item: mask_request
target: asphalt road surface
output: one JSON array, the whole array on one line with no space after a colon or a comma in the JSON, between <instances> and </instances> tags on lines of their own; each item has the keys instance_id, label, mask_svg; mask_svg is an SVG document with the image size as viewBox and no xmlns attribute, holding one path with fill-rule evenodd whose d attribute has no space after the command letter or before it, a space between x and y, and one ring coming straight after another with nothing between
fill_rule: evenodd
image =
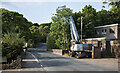
<instances>
[{"instance_id":1,"label":"asphalt road surface","mask_svg":"<svg viewBox=\"0 0 120 73\"><path fill-rule=\"evenodd\" d=\"M38 44L37 48L33 48L28 50L26 54L26 57L25 55L22 63L22 67L24 67L20 70L36 71L118 71L118 68L116 67L110 68L112 67L105 67L103 64L103 66L91 63L89 63L83 60L83 61L73 58L67 57L65 57L51 53L52 52L47 52L46 49L46 45L45 43L42 43Z\"/></svg>"}]
</instances>

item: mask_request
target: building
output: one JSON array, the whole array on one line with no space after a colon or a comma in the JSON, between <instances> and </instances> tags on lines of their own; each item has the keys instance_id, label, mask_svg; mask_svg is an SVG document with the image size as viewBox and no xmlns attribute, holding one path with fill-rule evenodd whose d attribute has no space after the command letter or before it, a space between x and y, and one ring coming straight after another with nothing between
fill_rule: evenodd
<instances>
[{"instance_id":1,"label":"building","mask_svg":"<svg viewBox=\"0 0 120 73\"><path fill-rule=\"evenodd\" d=\"M118 45L120 42L120 24L109 24L111 25L106 25L102 26L94 27L95 33L94 37L96 38L89 38L84 40L84 43L91 44L92 44L100 49L103 48L104 48L104 57L113 57L115 55L116 51L115 50L117 49L111 48L115 45L115 41L118 41L119 42Z\"/></svg>"},{"instance_id":2,"label":"building","mask_svg":"<svg viewBox=\"0 0 120 73\"><path fill-rule=\"evenodd\" d=\"M94 28L95 30L95 37L98 38L105 37L109 40L116 40L120 39L120 24L111 24L109 25L99 26Z\"/></svg>"},{"instance_id":3,"label":"building","mask_svg":"<svg viewBox=\"0 0 120 73\"><path fill-rule=\"evenodd\" d=\"M120 40L120 24L109 24L111 25L106 25L102 26L94 27L95 33L94 37L96 38L89 38L84 40L89 44L91 43L97 45L95 46L99 46L98 42L101 42L101 40L105 40L110 41L111 44L113 44L113 41L116 40Z\"/></svg>"}]
</instances>

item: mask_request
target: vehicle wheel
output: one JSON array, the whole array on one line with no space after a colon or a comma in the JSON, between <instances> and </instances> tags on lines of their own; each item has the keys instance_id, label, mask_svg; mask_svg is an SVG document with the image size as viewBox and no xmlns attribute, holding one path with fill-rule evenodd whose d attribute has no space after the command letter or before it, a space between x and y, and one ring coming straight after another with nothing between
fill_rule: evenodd
<instances>
[{"instance_id":1,"label":"vehicle wheel","mask_svg":"<svg viewBox=\"0 0 120 73\"><path fill-rule=\"evenodd\" d=\"M77 54L76 53L76 58L79 59L81 57Z\"/></svg>"}]
</instances>

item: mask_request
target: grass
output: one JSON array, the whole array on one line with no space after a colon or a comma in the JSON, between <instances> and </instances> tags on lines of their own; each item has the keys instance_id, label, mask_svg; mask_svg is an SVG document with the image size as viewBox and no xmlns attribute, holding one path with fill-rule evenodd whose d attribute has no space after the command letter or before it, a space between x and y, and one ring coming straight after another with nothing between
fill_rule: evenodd
<instances>
[{"instance_id":1,"label":"grass","mask_svg":"<svg viewBox=\"0 0 120 73\"><path fill-rule=\"evenodd\" d=\"M64 54L63 56L70 57L68 54Z\"/></svg>"}]
</instances>

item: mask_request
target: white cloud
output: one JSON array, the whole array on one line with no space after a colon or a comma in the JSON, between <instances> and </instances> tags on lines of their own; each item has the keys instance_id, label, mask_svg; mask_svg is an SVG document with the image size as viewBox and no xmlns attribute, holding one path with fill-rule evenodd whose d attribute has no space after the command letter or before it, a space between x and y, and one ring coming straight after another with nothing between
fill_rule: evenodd
<instances>
[{"instance_id":1,"label":"white cloud","mask_svg":"<svg viewBox=\"0 0 120 73\"><path fill-rule=\"evenodd\" d=\"M101 2L105 0L103 0L1 0L1 2Z\"/></svg>"}]
</instances>

